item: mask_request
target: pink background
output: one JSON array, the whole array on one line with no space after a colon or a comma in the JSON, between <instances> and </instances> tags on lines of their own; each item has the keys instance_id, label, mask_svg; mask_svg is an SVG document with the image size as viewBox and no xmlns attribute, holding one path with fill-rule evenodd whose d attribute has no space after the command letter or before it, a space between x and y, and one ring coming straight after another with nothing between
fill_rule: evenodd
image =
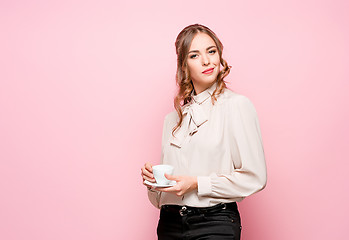
<instances>
[{"instance_id":1,"label":"pink background","mask_svg":"<svg viewBox=\"0 0 349 240\"><path fill-rule=\"evenodd\" d=\"M349 32L348 1L329 0L323 1L298 0L288 1L220 1L216 4L211 1L44 1L32 0L28 1L1 1L0 6L0 189L0 239L9 240L31 239L36 240L155 239L159 211L148 202L145 189L141 182L140 169L144 162L159 163L162 125L165 114L172 110L172 101L175 91L174 75L176 70L175 39L180 30L191 23L201 23L213 29L224 44L224 57L233 68L227 79L230 88L249 97L255 104L260 120L268 169L268 183L265 190L244 200L239 206L243 223L243 239L287 240L292 239L347 239L348 227L349 109L348 85L349 71Z\"/></svg>"}]
</instances>

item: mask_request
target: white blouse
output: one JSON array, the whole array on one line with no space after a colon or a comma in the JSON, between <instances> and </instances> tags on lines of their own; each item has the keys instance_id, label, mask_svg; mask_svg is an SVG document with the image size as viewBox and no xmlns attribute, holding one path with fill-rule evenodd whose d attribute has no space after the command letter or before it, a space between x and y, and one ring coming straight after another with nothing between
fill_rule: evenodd
<instances>
[{"instance_id":1,"label":"white blouse","mask_svg":"<svg viewBox=\"0 0 349 240\"><path fill-rule=\"evenodd\" d=\"M152 204L158 208L165 204L173 204L200 207L207 207L223 202L239 202L246 197L265 188L267 176L263 145L257 113L253 104L247 97L236 93L227 88L217 97L217 101L212 104L211 96L216 87L216 82L211 87L200 93L192 96L192 101L183 107L183 122L181 127L172 137L172 130L178 121L178 116L176 110L165 116L163 129L161 163L174 166L174 175L197 176L198 184L198 189L187 193L182 197L170 193L148 190L148 197Z\"/></svg>"}]
</instances>

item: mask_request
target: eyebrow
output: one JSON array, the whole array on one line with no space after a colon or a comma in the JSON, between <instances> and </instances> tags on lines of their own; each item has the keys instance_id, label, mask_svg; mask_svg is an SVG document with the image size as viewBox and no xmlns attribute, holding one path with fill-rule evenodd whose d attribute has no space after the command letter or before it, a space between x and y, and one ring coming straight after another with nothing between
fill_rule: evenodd
<instances>
[{"instance_id":1,"label":"eyebrow","mask_svg":"<svg viewBox=\"0 0 349 240\"><path fill-rule=\"evenodd\" d=\"M211 46L205 49L208 50L217 46ZM195 52L200 52L197 50L191 50L193 51L189 51L188 53Z\"/></svg>"}]
</instances>

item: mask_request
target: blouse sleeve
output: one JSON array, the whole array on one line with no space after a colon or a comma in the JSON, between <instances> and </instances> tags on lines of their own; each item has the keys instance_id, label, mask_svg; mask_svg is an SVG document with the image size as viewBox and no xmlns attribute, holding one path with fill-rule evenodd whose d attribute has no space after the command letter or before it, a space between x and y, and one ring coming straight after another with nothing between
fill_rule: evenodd
<instances>
[{"instance_id":1,"label":"blouse sleeve","mask_svg":"<svg viewBox=\"0 0 349 240\"><path fill-rule=\"evenodd\" d=\"M223 199L243 198L253 194L263 189L266 185L267 176L263 145L257 112L253 104L247 97L241 95L231 103L230 110L232 114L229 121L231 122L229 126L229 144L231 148L232 167L233 171L229 174L221 174L213 173L208 176L198 176L198 195L202 197L225 198Z\"/></svg>"},{"instance_id":2,"label":"blouse sleeve","mask_svg":"<svg viewBox=\"0 0 349 240\"><path fill-rule=\"evenodd\" d=\"M148 198L153 205L157 208L160 208L159 204L161 195L161 193L162 192L151 189L148 188ZM163 162L164 156L164 152L165 134L169 131L167 128L168 126L167 121L168 115L167 115L164 120L163 127L162 136L161 153L161 165Z\"/></svg>"}]
</instances>

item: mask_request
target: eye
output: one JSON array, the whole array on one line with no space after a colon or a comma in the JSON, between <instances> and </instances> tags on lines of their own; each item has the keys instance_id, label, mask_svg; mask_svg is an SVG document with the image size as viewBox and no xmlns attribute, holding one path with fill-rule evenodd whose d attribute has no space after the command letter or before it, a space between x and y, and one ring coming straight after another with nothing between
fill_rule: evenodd
<instances>
[{"instance_id":1,"label":"eye","mask_svg":"<svg viewBox=\"0 0 349 240\"><path fill-rule=\"evenodd\" d=\"M194 57L198 55L197 54L193 54L195 55L191 55L190 58L193 58L191 59L196 58Z\"/></svg>"},{"instance_id":2,"label":"eye","mask_svg":"<svg viewBox=\"0 0 349 240\"><path fill-rule=\"evenodd\" d=\"M216 53L216 50L210 50L209 53L213 53L212 54Z\"/></svg>"}]
</instances>

